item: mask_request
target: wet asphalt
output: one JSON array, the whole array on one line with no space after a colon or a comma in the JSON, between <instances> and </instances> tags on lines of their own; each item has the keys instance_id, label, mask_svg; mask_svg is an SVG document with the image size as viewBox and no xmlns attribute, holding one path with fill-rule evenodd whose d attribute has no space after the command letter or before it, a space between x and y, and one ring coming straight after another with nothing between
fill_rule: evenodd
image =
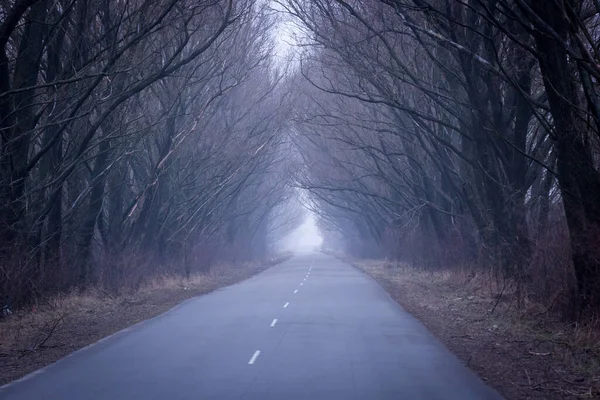
<instances>
[{"instance_id":1,"label":"wet asphalt","mask_svg":"<svg viewBox=\"0 0 600 400\"><path fill-rule=\"evenodd\" d=\"M303 253L246 281L188 301L160 316L113 335L25 378L0 389L0 400L45 400L156 399L177 400L229 399L388 400L437 400L502 399L497 393L486 385L430 334L424 326L395 303L379 285L363 273L333 257L319 253Z\"/></svg>"}]
</instances>

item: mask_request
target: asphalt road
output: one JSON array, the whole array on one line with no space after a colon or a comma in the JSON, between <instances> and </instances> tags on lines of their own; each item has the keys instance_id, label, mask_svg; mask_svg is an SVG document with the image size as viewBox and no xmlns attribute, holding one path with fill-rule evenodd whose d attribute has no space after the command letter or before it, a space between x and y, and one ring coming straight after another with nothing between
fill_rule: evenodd
<instances>
[{"instance_id":1,"label":"asphalt road","mask_svg":"<svg viewBox=\"0 0 600 400\"><path fill-rule=\"evenodd\" d=\"M404 311L368 276L335 258L318 253L299 255L244 282L189 301L167 313L109 337L17 382L0 389L0 399L6 400L187 399L280 399L339 400L414 399L434 400L502 399L497 393L488 387L430 334L425 327Z\"/></svg>"}]
</instances>

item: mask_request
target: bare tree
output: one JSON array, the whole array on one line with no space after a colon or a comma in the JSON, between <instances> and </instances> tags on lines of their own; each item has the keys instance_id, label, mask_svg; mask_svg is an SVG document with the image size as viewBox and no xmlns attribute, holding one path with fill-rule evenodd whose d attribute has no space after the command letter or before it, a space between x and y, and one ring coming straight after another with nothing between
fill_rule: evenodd
<instances>
[{"instance_id":1,"label":"bare tree","mask_svg":"<svg viewBox=\"0 0 600 400\"><path fill-rule=\"evenodd\" d=\"M17 304L47 292L97 284L116 290L123 284L134 284L175 264L181 267L171 271L189 274L194 269L209 269L212 257L245 237L255 252L236 251L245 258L263 257L268 249L266 225L278 206L289 198L289 187L276 178L285 170L285 112L291 106L274 63L271 30L275 20L263 2L197 1L178 0L122 2L106 0L40 0L3 2L0 41L0 131L2 135L0 158L0 241L2 254L0 288ZM130 267L126 259L140 265Z\"/></svg>"},{"instance_id":2,"label":"bare tree","mask_svg":"<svg viewBox=\"0 0 600 400\"><path fill-rule=\"evenodd\" d=\"M299 1L291 0L281 3L303 30L302 76L314 89L305 96L312 109L305 112L299 129L315 147L325 148L319 162L327 166L315 172L314 158L303 182L320 200L329 221L348 229L343 220L350 220L361 237L369 236L382 245L382 232L400 227L421 231L420 241L437 240L437 247L452 248L458 238L466 246L462 253L483 256L483 263L498 266L503 275L526 288L531 282L532 242L541 235L532 229L545 229L551 204L558 205L553 188L557 181L571 237L571 248L577 284L577 311L598 310L594 294L599 283L595 219L593 209L598 206L597 149L595 78L597 71L595 29L598 11L590 1L557 1L547 8L547 2L442 0L436 1Z\"/></svg>"}]
</instances>

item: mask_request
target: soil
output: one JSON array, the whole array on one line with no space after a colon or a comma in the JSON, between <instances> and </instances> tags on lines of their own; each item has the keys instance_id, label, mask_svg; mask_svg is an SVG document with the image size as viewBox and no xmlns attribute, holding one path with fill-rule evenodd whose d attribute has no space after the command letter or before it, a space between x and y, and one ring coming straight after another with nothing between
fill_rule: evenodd
<instances>
[{"instance_id":1,"label":"soil","mask_svg":"<svg viewBox=\"0 0 600 400\"><path fill-rule=\"evenodd\" d=\"M27 310L21 310L0 320L0 386L10 382L52 363L77 350L125 328L164 313L183 301L247 279L288 258L289 254L271 260L263 264L251 264L214 268L210 274L193 276L189 279L166 277L156 280L135 293L116 296L111 296L96 289L83 293L71 294L49 300L43 305Z\"/></svg>"},{"instance_id":2,"label":"soil","mask_svg":"<svg viewBox=\"0 0 600 400\"><path fill-rule=\"evenodd\" d=\"M592 327L582 328L551 319L547 314L526 312L534 307L511 300L510 296L502 295L472 275L445 271L432 272L420 271L413 268L381 261L349 261L379 282L400 305L418 319L471 369L490 385L495 388L507 399L534 399L539 400L600 398L600 332Z\"/></svg>"}]
</instances>

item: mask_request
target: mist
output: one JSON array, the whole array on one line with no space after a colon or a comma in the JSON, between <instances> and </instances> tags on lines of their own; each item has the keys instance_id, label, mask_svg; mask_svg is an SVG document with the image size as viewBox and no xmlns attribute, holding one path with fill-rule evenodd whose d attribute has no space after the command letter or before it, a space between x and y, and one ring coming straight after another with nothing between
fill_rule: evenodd
<instances>
[{"instance_id":1,"label":"mist","mask_svg":"<svg viewBox=\"0 0 600 400\"><path fill-rule=\"evenodd\" d=\"M195 383L195 390L173 398L266 398L291 398L285 378L323 379L320 393L340 393L340 398L377 399L377 387L368 380L382 379L381 388L395 387L394 398L447 398L450 386L465 389L454 398L494 398L468 392L479 383L456 376L464 385L441 384L429 393L419 382L439 382L426 356L405 361L420 368L389 368L425 337L419 329L404 335L394 327L416 326L400 311L392 313L380 289L350 264L381 280L386 289L418 301L416 311L448 310L426 318L474 344L487 339L452 323L457 320L499 340L510 336L510 324L528 317L526 327L557 323L562 342L576 347L580 337L567 338L570 328L589 330L590 355L596 376L560 375L558 381L574 384L567 390L596 394L599 361L600 266L600 0L2 0L0 4L0 378L7 382L135 322L153 317L188 298L216 292L178 314L177 322L152 332L147 342L129 341L131 354L113 348L115 364L143 373L120 375L123 392L111 392L111 399L146 388L145 397L164 398ZM57 379L54 396L44 397L49 383L31 386L40 391L19 399L97 399L116 366L106 362L105 376L74 368ZM562 363L536 375L531 365L521 365L527 380L512 379L509 386L541 391ZM515 352L545 361L564 351L531 344ZM491 342L460 354L482 354L481 349L511 348L521 337L506 344ZM270 374L234 373L272 359L282 363L259 369ZM499 356L500 361L479 366L481 372L521 362ZM210 382L208 371L221 378L229 371L240 386ZM157 357L142 367L127 363L156 350ZM267 378L264 391L245 397L245 390ZM311 387L298 385L298 399L312 398ZM480 320L450 313L477 310ZM412 382L416 386L402 391L400 377ZM350 374L328 379L329 370ZM163 372L173 386L157 382ZM508 326L500 335L490 335L499 326ZM489 376L507 376L507 371L495 371ZM511 315L501 322L500 309ZM377 355L390 357L378 365ZM94 358L85 364L94 372ZM69 392L78 381L80 392Z\"/></svg>"},{"instance_id":2,"label":"mist","mask_svg":"<svg viewBox=\"0 0 600 400\"><path fill-rule=\"evenodd\" d=\"M312 213L308 213L308 215L301 224L290 233L277 244L280 251L291 251L295 253L300 252L314 251L320 248L323 242L322 236L317 226L315 217Z\"/></svg>"}]
</instances>

